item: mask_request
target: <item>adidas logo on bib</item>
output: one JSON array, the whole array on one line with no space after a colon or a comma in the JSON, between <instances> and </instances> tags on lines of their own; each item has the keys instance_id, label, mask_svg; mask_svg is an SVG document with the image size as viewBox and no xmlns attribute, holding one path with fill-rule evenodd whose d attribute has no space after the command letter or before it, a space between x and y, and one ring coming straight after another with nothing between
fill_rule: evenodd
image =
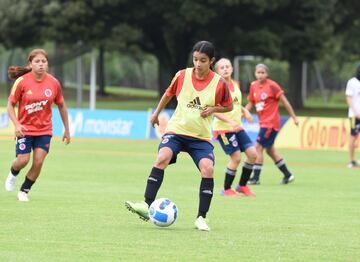
<instances>
[{"instance_id":1,"label":"adidas logo on bib","mask_svg":"<svg viewBox=\"0 0 360 262\"><path fill-rule=\"evenodd\" d=\"M200 99L201 98L197 97L196 98L189 102L187 105L188 108L195 108L201 110L203 110L203 106L202 108L201 105Z\"/></svg>"}]
</instances>

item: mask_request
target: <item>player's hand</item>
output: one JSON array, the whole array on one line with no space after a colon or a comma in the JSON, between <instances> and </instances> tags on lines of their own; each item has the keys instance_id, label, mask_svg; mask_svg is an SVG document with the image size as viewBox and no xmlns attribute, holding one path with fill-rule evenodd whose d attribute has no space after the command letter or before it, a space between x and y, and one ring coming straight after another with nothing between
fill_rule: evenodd
<instances>
[{"instance_id":1,"label":"player's hand","mask_svg":"<svg viewBox=\"0 0 360 262\"><path fill-rule=\"evenodd\" d=\"M205 118L209 116L214 113L214 107L211 107L205 106L203 110L200 115L201 115L201 117Z\"/></svg>"},{"instance_id":2,"label":"player's hand","mask_svg":"<svg viewBox=\"0 0 360 262\"><path fill-rule=\"evenodd\" d=\"M252 115L247 113L246 112L244 116L247 121L252 124L253 122L254 124L254 119Z\"/></svg>"},{"instance_id":3,"label":"player's hand","mask_svg":"<svg viewBox=\"0 0 360 262\"><path fill-rule=\"evenodd\" d=\"M153 128L154 126L155 128L155 124L159 125L159 119L157 114L152 114L150 118L150 122Z\"/></svg>"},{"instance_id":4,"label":"player's hand","mask_svg":"<svg viewBox=\"0 0 360 262\"><path fill-rule=\"evenodd\" d=\"M15 136L18 137L23 137L26 135L22 132L24 131L27 131L28 129L24 126L20 124L16 124L18 125L15 125Z\"/></svg>"},{"instance_id":5,"label":"player's hand","mask_svg":"<svg viewBox=\"0 0 360 262\"><path fill-rule=\"evenodd\" d=\"M66 145L68 145L70 142L70 132L67 130L65 130L63 135L62 140L65 144Z\"/></svg>"},{"instance_id":6,"label":"player's hand","mask_svg":"<svg viewBox=\"0 0 360 262\"><path fill-rule=\"evenodd\" d=\"M293 120L295 125L298 126L299 124L299 122L296 116L295 118L294 116Z\"/></svg>"},{"instance_id":7,"label":"player's hand","mask_svg":"<svg viewBox=\"0 0 360 262\"><path fill-rule=\"evenodd\" d=\"M232 125L231 123L232 129L233 127L234 132L238 132L242 130L241 124L240 126L238 123L233 123Z\"/></svg>"}]
</instances>

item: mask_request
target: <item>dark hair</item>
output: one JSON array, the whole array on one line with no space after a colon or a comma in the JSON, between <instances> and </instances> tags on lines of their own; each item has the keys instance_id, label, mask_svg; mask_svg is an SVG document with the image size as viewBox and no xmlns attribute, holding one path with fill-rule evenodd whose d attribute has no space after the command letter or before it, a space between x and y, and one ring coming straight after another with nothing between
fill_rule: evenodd
<instances>
[{"instance_id":1,"label":"dark hair","mask_svg":"<svg viewBox=\"0 0 360 262\"><path fill-rule=\"evenodd\" d=\"M10 66L8 69L8 75L9 79L14 80L23 75L31 71L32 69L28 66ZM39 54L41 54L45 56L48 61L48 55L46 51L42 49L33 49L29 54L27 60L28 63L31 63L35 56Z\"/></svg>"},{"instance_id":2,"label":"dark hair","mask_svg":"<svg viewBox=\"0 0 360 262\"><path fill-rule=\"evenodd\" d=\"M213 44L211 42L207 41L199 41L193 46L192 53L193 53L196 51L206 54L209 58L210 60L215 57L215 48Z\"/></svg>"}]
</instances>

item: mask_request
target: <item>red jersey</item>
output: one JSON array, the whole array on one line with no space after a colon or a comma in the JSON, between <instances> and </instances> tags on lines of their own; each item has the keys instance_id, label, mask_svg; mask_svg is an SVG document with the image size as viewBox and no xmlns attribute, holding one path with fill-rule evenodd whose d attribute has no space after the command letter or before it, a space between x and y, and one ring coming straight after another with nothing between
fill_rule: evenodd
<instances>
[{"instance_id":1,"label":"red jersey","mask_svg":"<svg viewBox=\"0 0 360 262\"><path fill-rule=\"evenodd\" d=\"M220 105L226 107L232 105L232 98L229 91L228 85L222 77L217 86L216 92L215 103L216 105ZM174 95L178 96L180 92L183 85L185 74L185 68L176 74L173 79L166 91L167 96L171 96ZM214 72L210 70L206 78L201 80L196 77L194 73L194 68L193 70L192 77L192 81L194 88L198 91L202 90L210 83L213 78L215 74Z\"/></svg>"},{"instance_id":2,"label":"red jersey","mask_svg":"<svg viewBox=\"0 0 360 262\"><path fill-rule=\"evenodd\" d=\"M12 104L18 104L18 112L17 116L19 123L28 129L22 132L26 135L36 136L43 135L52 135L52 109L51 107L53 102L58 105L61 105L64 101L59 81L50 74L46 74L41 81L36 80L32 72L29 72L20 77L14 82L11 93L8 99Z\"/></svg>"},{"instance_id":3,"label":"red jersey","mask_svg":"<svg viewBox=\"0 0 360 262\"><path fill-rule=\"evenodd\" d=\"M255 81L251 83L250 90L248 97L248 101L254 104L259 118L260 127L271 128L275 129L276 131L280 131L280 123L279 102L279 98L284 92L280 86L274 81L270 79L266 79L264 83L260 85L259 81Z\"/></svg>"}]
</instances>

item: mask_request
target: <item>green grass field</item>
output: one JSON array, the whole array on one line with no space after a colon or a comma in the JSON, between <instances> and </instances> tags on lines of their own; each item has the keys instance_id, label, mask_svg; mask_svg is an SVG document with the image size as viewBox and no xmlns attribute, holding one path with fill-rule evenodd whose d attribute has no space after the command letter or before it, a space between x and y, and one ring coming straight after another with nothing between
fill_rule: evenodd
<instances>
[{"instance_id":1,"label":"green grass field","mask_svg":"<svg viewBox=\"0 0 360 262\"><path fill-rule=\"evenodd\" d=\"M344 152L280 150L297 179L294 183L286 186L279 185L281 178L279 171L266 159L262 175L262 185L252 187L257 194L257 198L225 198L218 195L223 181L223 171L228 159L216 144L215 193L210 211L208 215L211 232L199 232L193 228L198 204L199 173L188 155L181 153L177 164L166 169L166 177L157 197L168 197L176 203L179 209L178 220L170 228L159 228L149 223L144 222L125 209L124 200L142 200L146 180L156 156L158 141L75 139L67 147L57 139L53 140L50 153L45 163L40 177L29 195L31 202L21 203L16 200L16 192L5 192L3 184L14 156L14 141L2 138L0 142L0 207L0 261L288 261L359 261L360 255L359 185L360 171L346 169L347 156ZM20 175L16 187L20 187L24 177L25 170Z\"/></svg>"}]
</instances>

